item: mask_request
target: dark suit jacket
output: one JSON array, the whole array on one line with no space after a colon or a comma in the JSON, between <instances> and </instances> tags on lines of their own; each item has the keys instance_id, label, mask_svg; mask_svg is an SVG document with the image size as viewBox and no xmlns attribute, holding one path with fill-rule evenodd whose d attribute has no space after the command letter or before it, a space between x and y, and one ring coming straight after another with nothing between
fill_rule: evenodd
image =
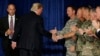
<instances>
[{"instance_id":1,"label":"dark suit jacket","mask_svg":"<svg viewBox=\"0 0 100 56\"><path fill-rule=\"evenodd\" d=\"M1 18L0 21L0 35L3 39L3 45L5 49L9 43L8 44L9 40L9 36L5 36L5 32L9 29L8 16ZM15 28L17 23L18 19L19 18L15 17L15 27L13 28Z\"/></svg>"},{"instance_id":2,"label":"dark suit jacket","mask_svg":"<svg viewBox=\"0 0 100 56\"><path fill-rule=\"evenodd\" d=\"M100 31L98 32L96 32L96 35L99 39L100 37Z\"/></svg>"},{"instance_id":3,"label":"dark suit jacket","mask_svg":"<svg viewBox=\"0 0 100 56\"><path fill-rule=\"evenodd\" d=\"M19 42L18 47L21 48L28 49L29 50L40 49L42 45L42 37L43 35L49 37L53 36L52 35L52 34L45 30L43 24L43 18L42 17L37 15L33 12L30 12L30 13L23 16L20 21L17 27L16 28L13 38L12 42L13 41L16 41L18 33L19 34L20 34Z\"/></svg>"}]
</instances>

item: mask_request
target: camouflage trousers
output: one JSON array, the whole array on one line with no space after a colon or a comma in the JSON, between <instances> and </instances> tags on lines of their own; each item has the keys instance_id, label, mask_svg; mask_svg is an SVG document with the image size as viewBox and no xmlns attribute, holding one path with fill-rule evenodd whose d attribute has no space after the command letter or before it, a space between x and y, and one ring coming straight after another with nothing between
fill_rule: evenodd
<instances>
[{"instance_id":1,"label":"camouflage trousers","mask_svg":"<svg viewBox=\"0 0 100 56\"><path fill-rule=\"evenodd\" d=\"M100 39L96 39L94 42L94 46L93 51L94 56L100 56Z\"/></svg>"},{"instance_id":2,"label":"camouflage trousers","mask_svg":"<svg viewBox=\"0 0 100 56\"><path fill-rule=\"evenodd\" d=\"M93 50L92 49L94 56L100 56L100 46L95 46Z\"/></svg>"},{"instance_id":3,"label":"camouflage trousers","mask_svg":"<svg viewBox=\"0 0 100 56\"><path fill-rule=\"evenodd\" d=\"M94 44L89 45L91 44L89 43L87 43L87 44L83 46L82 51L77 52L78 55L76 56L100 56L100 45L98 46Z\"/></svg>"},{"instance_id":4,"label":"camouflage trousers","mask_svg":"<svg viewBox=\"0 0 100 56\"><path fill-rule=\"evenodd\" d=\"M69 48L67 48L66 56L77 56L76 53L77 52L71 52Z\"/></svg>"},{"instance_id":5,"label":"camouflage trousers","mask_svg":"<svg viewBox=\"0 0 100 56\"><path fill-rule=\"evenodd\" d=\"M93 56L95 55L90 55L92 54L88 55L82 55L82 54L81 50L77 55L78 56Z\"/></svg>"}]
</instances>

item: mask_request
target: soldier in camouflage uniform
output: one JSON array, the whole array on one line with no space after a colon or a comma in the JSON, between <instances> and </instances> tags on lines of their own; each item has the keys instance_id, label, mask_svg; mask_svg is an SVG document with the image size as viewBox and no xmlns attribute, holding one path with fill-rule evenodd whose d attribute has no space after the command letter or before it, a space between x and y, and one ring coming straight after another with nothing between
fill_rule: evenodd
<instances>
[{"instance_id":1,"label":"soldier in camouflage uniform","mask_svg":"<svg viewBox=\"0 0 100 56\"><path fill-rule=\"evenodd\" d=\"M97 20L100 20L100 6L97 6L95 13L96 13L97 18L95 20L92 20L92 26L93 26L93 28L95 28L95 31L94 32L97 32L98 29L100 29L99 25L100 26L100 21ZM97 38L94 39L94 48L93 48L93 54L94 54L94 56L100 56L100 39L99 40L100 36L97 36ZM99 27L99 28L98 28Z\"/></svg>"},{"instance_id":2,"label":"soldier in camouflage uniform","mask_svg":"<svg viewBox=\"0 0 100 56\"><path fill-rule=\"evenodd\" d=\"M74 17L72 19L71 16L69 16L70 18L67 22L65 26L62 30L57 32L57 36L58 34L60 36L65 34L71 32L71 28L70 30L71 26L76 26L77 24L78 19L75 17L75 11L74 13ZM76 56L76 51L75 50L73 51L70 50L71 47L75 47L75 40L72 39L72 37L67 37L69 38L63 37L61 37L66 39L65 42L65 46L67 51L66 52L66 56ZM68 7L67 10L68 10L71 9L72 11L72 7ZM67 12L68 12L69 11L67 11Z\"/></svg>"},{"instance_id":3,"label":"soldier in camouflage uniform","mask_svg":"<svg viewBox=\"0 0 100 56\"><path fill-rule=\"evenodd\" d=\"M58 31L58 35L63 35L67 33L71 32L70 27L73 26L77 25L77 23L78 19L74 18L76 19L72 19L68 20L64 28L60 31ZM74 52L70 52L70 48L71 46L75 46L75 40L71 39L71 37L68 38L70 39L66 39L65 43L66 51L67 49L66 56L76 56L76 51ZM66 38L65 36L64 38Z\"/></svg>"},{"instance_id":4,"label":"soldier in camouflage uniform","mask_svg":"<svg viewBox=\"0 0 100 56\"><path fill-rule=\"evenodd\" d=\"M92 27L92 22L90 20L89 18L88 20L89 16L88 18L89 14L89 9L87 8L85 8L84 15L85 13L85 17L84 17L86 20L81 26L80 28L83 30L83 34L82 35L78 37L76 48L77 51L79 51L78 56L94 56L93 51L94 47L93 43L94 45L94 37L90 36L86 33L86 30L92 28L91 25ZM87 13L87 14L86 15L86 13Z\"/></svg>"},{"instance_id":5,"label":"soldier in camouflage uniform","mask_svg":"<svg viewBox=\"0 0 100 56\"><path fill-rule=\"evenodd\" d=\"M84 39L82 34L81 36L80 32L79 34L77 30L76 35L77 36L76 43L76 48L77 56L80 56L82 49L83 43L84 45ZM77 17L79 20L77 23L78 30L79 28L81 28L82 25L85 20L84 19L82 13L84 12L82 11L83 7L82 7L78 9L77 12Z\"/></svg>"},{"instance_id":6,"label":"soldier in camouflage uniform","mask_svg":"<svg viewBox=\"0 0 100 56\"><path fill-rule=\"evenodd\" d=\"M91 26L88 26L89 28L93 33L92 34L94 35L91 36L90 37L87 33L85 34L84 35L86 42L85 40L85 45L83 45L83 47L82 54L83 52L82 56L100 56L100 39L97 38L94 34L95 34L96 30L96 29L91 23ZM90 20L93 21L95 20ZM93 23L93 22L92 21L92 23Z\"/></svg>"},{"instance_id":7,"label":"soldier in camouflage uniform","mask_svg":"<svg viewBox=\"0 0 100 56\"><path fill-rule=\"evenodd\" d=\"M84 56L93 56L92 50L93 48L93 44L94 38L90 36L88 36L85 32L83 35L84 40L83 38L84 42L82 47L82 51L81 55ZM83 23L81 28L84 29L88 29L89 26L91 26L91 22L92 21L88 20Z\"/></svg>"},{"instance_id":8,"label":"soldier in camouflage uniform","mask_svg":"<svg viewBox=\"0 0 100 56\"><path fill-rule=\"evenodd\" d=\"M94 47L92 51L93 51L93 55L96 56L100 56L100 39L95 39L94 42Z\"/></svg>"}]
</instances>

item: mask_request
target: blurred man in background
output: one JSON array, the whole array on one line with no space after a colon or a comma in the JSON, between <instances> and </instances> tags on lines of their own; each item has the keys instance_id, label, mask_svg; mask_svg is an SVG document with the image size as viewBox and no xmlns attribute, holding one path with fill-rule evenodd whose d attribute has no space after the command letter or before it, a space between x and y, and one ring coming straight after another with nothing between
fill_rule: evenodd
<instances>
[{"instance_id":1,"label":"blurred man in background","mask_svg":"<svg viewBox=\"0 0 100 56\"><path fill-rule=\"evenodd\" d=\"M7 9L8 15L0 19L0 36L2 36L3 40L3 48L5 55L6 56L17 56L18 54L17 50L18 51L17 49L13 50L11 47L11 42L14 31L17 23L18 19L15 14L16 10L15 5L13 4L9 4Z\"/></svg>"}]
</instances>

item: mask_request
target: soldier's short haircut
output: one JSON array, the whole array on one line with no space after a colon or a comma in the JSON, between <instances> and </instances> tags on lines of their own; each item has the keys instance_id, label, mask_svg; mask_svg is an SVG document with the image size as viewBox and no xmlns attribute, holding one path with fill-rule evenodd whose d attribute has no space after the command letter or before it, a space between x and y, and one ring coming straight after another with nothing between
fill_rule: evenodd
<instances>
[{"instance_id":1,"label":"soldier's short haircut","mask_svg":"<svg viewBox=\"0 0 100 56\"><path fill-rule=\"evenodd\" d=\"M96 9L95 8L91 8L90 11L92 12L96 12Z\"/></svg>"},{"instance_id":2,"label":"soldier's short haircut","mask_svg":"<svg viewBox=\"0 0 100 56\"><path fill-rule=\"evenodd\" d=\"M86 7L84 8L90 10L90 7Z\"/></svg>"},{"instance_id":3,"label":"soldier's short haircut","mask_svg":"<svg viewBox=\"0 0 100 56\"><path fill-rule=\"evenodd\" d=\"M100 5L98 6L96 7L100 9Z\"/></svg>"},{"instance_id":4,"label":"soldier's short haircut","mask_svg":"<svg viewBox=\"0 0 100 56\"><path fill-rule=\"evenodd\" d=\"M74 6L70 5L66 7L69 8L69 7L76 11L76 8Z\"/></svg>"}]
</instances>

